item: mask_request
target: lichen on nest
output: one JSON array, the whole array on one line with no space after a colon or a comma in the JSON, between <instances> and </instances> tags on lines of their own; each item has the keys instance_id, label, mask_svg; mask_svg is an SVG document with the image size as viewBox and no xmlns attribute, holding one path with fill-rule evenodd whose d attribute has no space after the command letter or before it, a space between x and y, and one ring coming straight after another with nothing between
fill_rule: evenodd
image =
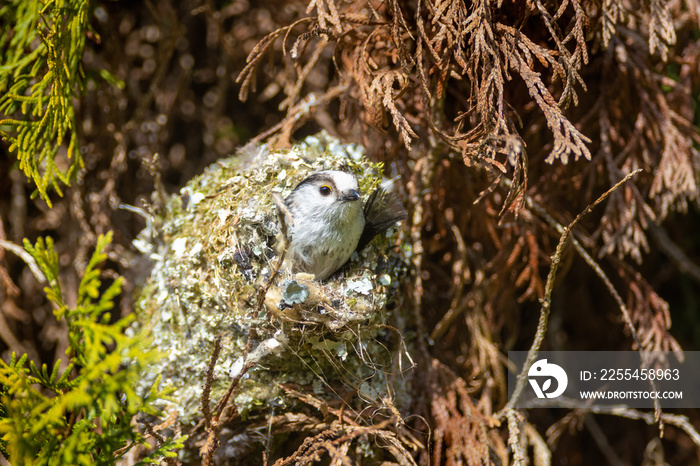
<instances>
[{"instance_id":1,"label":"lichen on nest","mask_svg":"<svg viewBox=\"0 0 700 466\"><path fill-rule=\"evenodd\" d=\"M303 178L323 169L342 169L356 174L364 198L381 182L382 166L366 159L360 146L344 144L322 133L284 150L271 151L266 145L246 148L231 157L213 164L173 197L137 240L140 249L148 252L154 263L151 275L137 301L138 325L149 329L155 347L164 353L164 359L143 377L143 387L148 387L159 375L174 388L173 402L182 424L195 424L201 417L200 408L205 375L217 336L223 337L223 346L215 367L211 399L218 400L241 368L250 329L255 328L254 356L256 364L239 383L233 402L238 413L245 419L269 411L269 406L286 407L296 402L285 397L282 383L307 388L320 397L354 390L362 400L381 400L390 394L398 407L406 394L401 377L394 377L406 355L400 332L391 326L386 308L405 270L409 249L399 243L396 228L375 239L359 254L355 254L342 270L322 283L302 274L293 276L282 268L278 278L269 282L280 261L274 245L280 227L272 192L284 199ZM264 289L264 304L258 301Z\"/></svg>"}]
</instances>

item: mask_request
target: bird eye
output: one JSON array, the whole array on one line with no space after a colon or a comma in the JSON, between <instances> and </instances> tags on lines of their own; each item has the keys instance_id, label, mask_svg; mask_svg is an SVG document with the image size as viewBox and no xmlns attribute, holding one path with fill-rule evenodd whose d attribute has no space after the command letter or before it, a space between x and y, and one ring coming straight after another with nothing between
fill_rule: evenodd
<instances>
[{"instance_id":1,"label":"bird eye","mask_svg":"<svg viewBox=\"0 0 700 466\"><path fill-rule=\"evenodd\" d=\"M324 185L319 188L320 195L327 196L331 194L332 190L329 186L325 185Z\"/></svg>"}]
</instances>

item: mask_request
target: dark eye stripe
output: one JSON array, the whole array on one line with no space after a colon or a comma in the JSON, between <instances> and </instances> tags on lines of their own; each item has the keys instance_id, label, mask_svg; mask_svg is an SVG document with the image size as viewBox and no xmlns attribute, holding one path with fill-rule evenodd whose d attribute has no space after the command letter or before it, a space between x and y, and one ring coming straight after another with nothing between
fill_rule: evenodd
<instances>
[{"instance_id":1,"label":"dark eye stripe","mask_svg":"<svg viewBox=\"0 0 700 466\"><path fill-rule=\"evenodd\" d=\"M331 176L324 172L319 172L313 174L309 176L299 183L295 189L297 189L307 184L319 183L323 183L327 185L332 186L334 182Z\"/></svg>"}]
</instances>

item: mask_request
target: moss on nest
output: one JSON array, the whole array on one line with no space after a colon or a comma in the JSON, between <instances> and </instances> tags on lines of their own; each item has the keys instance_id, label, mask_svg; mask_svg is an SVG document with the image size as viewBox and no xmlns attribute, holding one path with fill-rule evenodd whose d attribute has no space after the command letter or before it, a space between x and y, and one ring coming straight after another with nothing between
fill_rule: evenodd
<instances>
[{"instance_id":1,"label":"moss on nest","mask_svg":"<svg viewBox=\"0 0 700 466\"><path fill-rule=\"evenodd\" d=\"M219 400L242 365L250 328L254 327L257 336L247 361L254 356L256 364L240 382L232 402L243 419L269 412L270 406L291 407L297 401L287 398L279 384L293 383L324 399L353 391L363 400L379 402L390 394L399 408L406 393L403 378L390 376L398 371L394 364L404 348L400 333L391 326L386 305L405 270L406 257L411 251L397 245L397 234L392 231L376 239L330 279L320 283L302 274L293 277L284 269L266 293L264 304L257 301L278 261L274 245L279 226L272 192L284 198L299 182L312 173L325 169L340 169L356 173L364 198L381 182L382 166L368 161L359 146L342 144L323 133L309 138L287 150L270 151L265 145L240 150L236 155L212 165L169 201L164 211L139 238L140 249L147 250L155 263L149 281L138 298L139 324L152 332L154 346L166 355L142 380L145 388L159 375L176 390L172 399L182 424L195 424L201 417L201 399L205 376L217 336L222 335L224 344L215 368L211 400Z\"/></svg>"}]
</instances>

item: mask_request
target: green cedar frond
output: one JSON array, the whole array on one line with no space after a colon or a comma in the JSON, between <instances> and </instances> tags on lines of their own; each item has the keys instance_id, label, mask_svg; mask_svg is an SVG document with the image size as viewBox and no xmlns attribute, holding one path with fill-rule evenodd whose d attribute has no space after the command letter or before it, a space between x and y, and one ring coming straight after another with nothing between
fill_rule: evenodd
<instances>
[{"instance_id":1,"label":"green cedar frond","mask_svg":"<svg viewBox=\"0 0 700 466\"><path fill-rule=\"evenodd\" d=\"M84 272L79 288L77 302L79 306L90 306L91 300L99 297L99 289L101 282L99 279L100 271L95 268L108 257L103 251L107 244L111 243L112 236L111 232L105 236L101 235L98 239L95 252L89 262Z\"/></svg>"},{"instance_id":2,"label":"green cedar frond","mask_svg":"<svg viewBox=\"0 0 700 466\"><path fill-rule=\"evenodd\" d=\"M83 465L112 464L133 445L147 445L145 434L138 431L131 421L136 416L158 416L162 414L157 408L170 392L158 389L157 382L147 394L137 393L135 387L145 367L160 356L148 347L148 341L141 335L128 335L124 332L134 319L130 316L111 323L108 311L114 307L114 300L121 292L122 279L114 280L103 292L99 268L107 257L105 250L112 238L111 232L98 238L96 250L89 261L79 287L77 305L73 308L68 308L61 293L57 255L50 238L39 238L34 246L25 240L25 248L34 259L50 285L44 290L57 308L56 317L67 322L69 343L67 364L64 369L59 359L50 370L46 364L38 367L24 355L18 358L13 353L8 364L0 359L0 405L4 410L0 416L0 446L5 448L3 454L14 464ZM182 447L185 438L166 439L150 453L146 461L155 461L159 458L175 456L174 451Z\"/></svg>"},{"instance_id":3,"label":"green cedar frond","mask_svg":"<svg viewBox=\"0 0 700 466\"><path fill-rule=\"evenodd\" d=\"M72 100L82 90L84 74L81 67L81 59L89 26L89 0L14 0L0 8L0 88L0 112L8 118L0 119L0 135L10 143L10 151L16 151L20 167L36 184L38 194L51 206L48 194L49 187L62 195L58 182L68 185L78 169L84 167L81 155L77 149L76 118ZM67 137L66 155L70 162L65 171L58 167L55 158Z\"/></svg>"},{"instance_id":4,"label":"green cedar frond","mask_svg":"<svg viewBox=\"0 0 700 466\"><path fill-rule=\"evenodd\" d=\"M52 237L46 237L46 240L40 237L37 241L36 245L32 246L26 238L23 242L25 249L32 257L36 262L44 276L46 277L48 285L44 290L49 300L55 304L59 309L54 312L59 319L65 311L65 305L62 299L62 294L58 278L59 270L59 263L58 256L54 250L54 245Z\"/></svg>"},{"instance_id":5,"label":"green cedar frond","mask_svg":"<svg viewBox=\"0 0 700 466\"><path fill-rule=\"evenodd\" d=\"M184 443L187 439L187 436L183 436L175 439L166 439L166 441L141 461L137 463L137 466L148 464L162 464L162 458L174 458L177 456L176 451L184 447Z\"/></svg>"}]
</instances>

